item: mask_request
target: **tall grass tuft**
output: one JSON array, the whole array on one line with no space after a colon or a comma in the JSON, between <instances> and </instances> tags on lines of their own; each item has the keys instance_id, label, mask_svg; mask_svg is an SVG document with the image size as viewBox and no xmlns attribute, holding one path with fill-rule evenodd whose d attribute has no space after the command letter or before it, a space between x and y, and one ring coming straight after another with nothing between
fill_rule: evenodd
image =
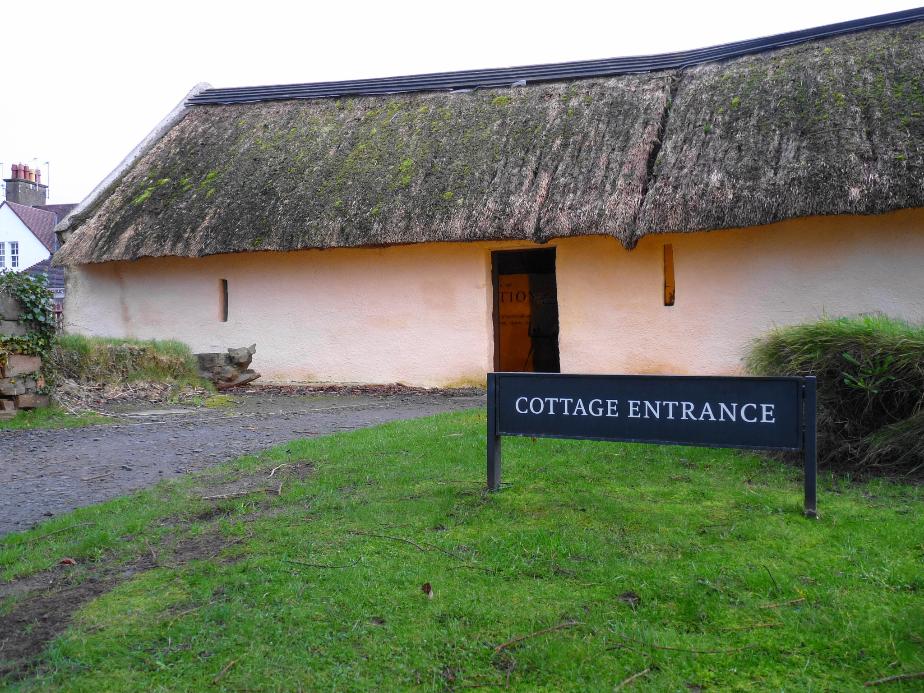
<instances>
[{"instance_id":1,"label":"tall grass tuft","mask_svg":"<svg viewBox=\"0 0 924 693\"><path fill-rule=\"evenodd\" d=\"M67 379L85 383L105 383L110 384L139 381L162 382L199 385L203 381L197 376L196 360L187 345L177 341L141 340L86 337L79 335L61 335L51 354L51 369L56 379Z\"/></svg>"},{"instance_id":2,"label":"tall grass tuft","mask_svg":"<svg viewBox=\"0 0 924 693\"><path fill-rule=\"evenodd\" d=\"M747 359L748 370L757 375L816 375L819 388L819 456L821 464L844 471L924 476L924 327L884 316L863 316L848 318L826 318L814 323L778 328L754 344Z\"/></svg>"}]
</instances>

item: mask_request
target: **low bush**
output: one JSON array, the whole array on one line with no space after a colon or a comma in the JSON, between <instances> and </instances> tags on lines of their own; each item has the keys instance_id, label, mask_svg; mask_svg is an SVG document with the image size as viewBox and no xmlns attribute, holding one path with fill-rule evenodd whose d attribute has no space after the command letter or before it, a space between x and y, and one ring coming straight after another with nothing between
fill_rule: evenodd
<instances>
[{"instance_id":1,"label":"low bush","mask_svg":"<svg viewBox=\"0 0 924 693\"><path fill-rule=\"evenodd\" d=\"M102 338L77 335L64 335L59 337L51 352L50 365L56 377L83 383L119 383L139 381L165 382L200 385L204 382L198 377L195 358L185 344L175 341L141 340Z\"/></svg>"},{"instance_id":2,"label":"low bush","mask_svg":"<svg viewBox=\"0 0 924 693\"><path fill-rule=\"evenodd\" d=\"M843 471L924 476L924 327L884 316L863 316L852 318L827 318L813 323L779 328L758 341L749 353L746 365L756 375L814 375L818 378L819 436L819 460L821 464Z\"/></svg>"}]
</instances>

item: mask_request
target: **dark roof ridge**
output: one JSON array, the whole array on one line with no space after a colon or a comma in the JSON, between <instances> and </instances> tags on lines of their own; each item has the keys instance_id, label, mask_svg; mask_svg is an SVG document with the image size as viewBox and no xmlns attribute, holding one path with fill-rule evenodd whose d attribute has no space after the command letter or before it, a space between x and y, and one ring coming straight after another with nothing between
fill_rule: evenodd
<instances>
[{"instance_id":1,"label":"dark roof ridge","mask_svg":"<svg viewBox=\"0 0 924 693\"><path fill-rule=\"evenodd\" d=\"M471 70L355 80L264 86L204 89L187 100L187 105L213 105L299 99L333 98L347 96L368 96L427 91L444 91L507 87L523 83L547 82L596 77L605 77L684 68L708 62L719 61L840 35L924 20L924 6L906 10L698 49L661 54L477 70Z\"/></svg>"}]
</instances>

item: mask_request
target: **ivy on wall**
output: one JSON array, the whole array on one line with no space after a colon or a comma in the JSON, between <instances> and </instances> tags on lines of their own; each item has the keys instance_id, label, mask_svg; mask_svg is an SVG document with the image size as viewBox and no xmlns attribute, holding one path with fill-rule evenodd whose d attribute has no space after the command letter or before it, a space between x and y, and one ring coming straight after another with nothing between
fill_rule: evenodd
<instances>
[{"instance_id":1,"label":"ivy on wall","mask_svg":"<svg viewBox=\"0 0 924 693\"><path fill-rule=\"evenodd\" d=\"M21 304L20 321L27 326L27 334L20 336L0 335L0 361L5 361L5 354L16 353L39 356L44 360L48 357L54 341L55 333L55 321L53 309L52 296L44 277L34 277L25 273L6 272L0 272L0 294L11 296Z\"/></svg>"}]
</instances>

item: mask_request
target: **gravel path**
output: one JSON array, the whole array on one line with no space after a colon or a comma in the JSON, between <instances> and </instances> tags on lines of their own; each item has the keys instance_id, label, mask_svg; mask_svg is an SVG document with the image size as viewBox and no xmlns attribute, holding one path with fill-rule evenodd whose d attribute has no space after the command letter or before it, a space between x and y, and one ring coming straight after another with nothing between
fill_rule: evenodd
<instances>
[{"instance_id":1,"label":"gravel path","mask_svg":"<svg viewBox=\"0 0 924 693\"><path fill-rule=\"evenodd\" d=\"M406 419L484 405L483 395L415 394L385 396L339 395L291 396L237 395L233 410L219 410L159 407L152 405L126 413L125 423L72 429L21 431L0 431L0 534L27 529L43 519L158 483L160 479L178 476L294 439L363 427L398 419Z\"/></svg>"}]
</instances>

